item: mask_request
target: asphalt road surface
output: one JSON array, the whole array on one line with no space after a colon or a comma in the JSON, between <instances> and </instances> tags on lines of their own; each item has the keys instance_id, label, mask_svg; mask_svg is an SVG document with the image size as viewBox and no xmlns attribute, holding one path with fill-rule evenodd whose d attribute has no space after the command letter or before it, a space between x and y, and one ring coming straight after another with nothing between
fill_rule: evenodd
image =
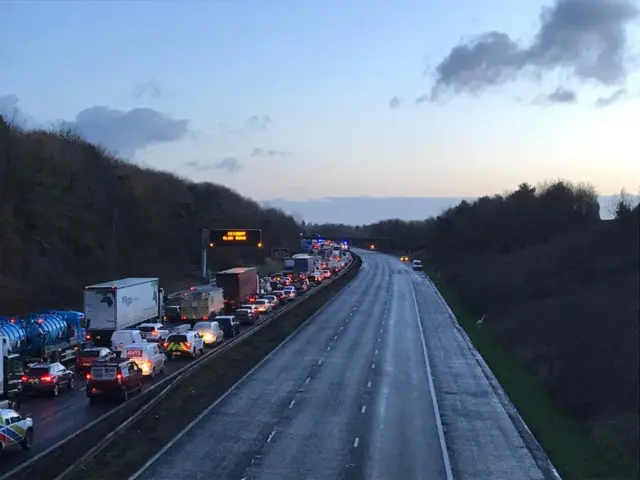
<instances>
[{"instance_id":1,"label":"asphalt road surface","mask_svg":"<svg viewBox=\"0 0 640 480\"><path fill-rule=\"evenodd\" d=\"M375 253L361 252L364 264L360 275L301 330L216 404L183 435L176 438L132 478L140 480L217 479L400 479L404 480L471 479L512 480L545 478L489 380L459 333L433 286L424 276L391 257Z\"/></svg>"}]
</instances>

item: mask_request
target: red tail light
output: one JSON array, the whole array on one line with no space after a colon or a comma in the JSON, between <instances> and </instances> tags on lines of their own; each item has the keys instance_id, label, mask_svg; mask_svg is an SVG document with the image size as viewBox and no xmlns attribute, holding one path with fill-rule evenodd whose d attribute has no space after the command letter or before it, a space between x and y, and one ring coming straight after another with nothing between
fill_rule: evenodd
<instances>
[{"instance_id":1,"label":"red tail light","mask_svg":"<svg viewBox=\"0 0 640 480\"><path fill-rule=\"evenodd\" d=\"M88 373L86 375L86 380L90 380L91 379L91 375L92 374Z\"/></svg>"},{"instance_id":2,"label":"red tail light","mask_svg":"<svg viewBox=\"0 0 640 480\"><path fill-rule=\"evenodd\" d=\"M191 345L191 344L190 342L186 342L185 345L187 349L190 349Z\"/></svg>"},{"instance_id":3,"label":"red tail light","mask_svg":"<svg viewBox=\"0 0 640 480\"><path fill-rule=\"evenodd\" d=\"M164 342L163 345L164 348L168 348L169 344L168 342Z\"/></svg>"},{"instance_id":4,"label":"red tail light","mask_svg":"<svg viewBox=\"0 0 640 480\"><path fill-rule=\"evenodd\" d=\"M53 380L51 376L44 376L40 378L40 380L47 383L52 381Z\"/></svg>"},{"instance_id":5,"label":"red tail light","mask_svg":"<svg viewBox=\"0 0 640 480\"><path fill-rule=\"evenodd\" d=\"M188 317L184 316L183 315L182 320L187 320L187 318Z\"/></svg>"},{"instance_id":6,"label":"red tail light","mask_svg":"<svg viewBox=\"0 0 640 480\"><path fill-rule=\"evenodd\" d=\"M92 335L91 334L87 334L86 336L86 340L90 340L92 339Z\"/></svg>"},{"instance_id":7,"label":"red tail light","mask_svg":"<svg viewBox=\"0 0 640 480\"><path fill-rule=\"evenodd\" d=\"M116 376L117 380L119 380L119 381L123 379L121 378L123 378L121 373L118 373Z\"/></svg>"},{"instance_id":8,"label":"red tail light","mask_svg":"<svg viewBox=\"0 0 640 480\"><path fill-rule=\"evenodd\" d=\"M22 382L25 383L28 381L28 377L26 376L22 376L21 379Z\"/></svg>"}]
</instances>

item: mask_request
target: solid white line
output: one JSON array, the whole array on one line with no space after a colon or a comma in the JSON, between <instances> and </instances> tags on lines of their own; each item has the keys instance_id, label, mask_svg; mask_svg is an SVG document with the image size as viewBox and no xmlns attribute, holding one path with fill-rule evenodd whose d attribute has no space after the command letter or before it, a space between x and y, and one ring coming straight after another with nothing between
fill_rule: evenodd
<instances>
[{"instance_id":1,"label":"solid white line","mask_svg":"<svg viewBox=\"0 0 640 480\"><path fill-rule=\"evenodd\" d=\"M415 290L413 283L409 278L413 298L416 315L416 319L420 332L420 337L422 345L423 355L428 377L429 388L433 406L434 413L441 451L443 459L446 477L447 480L452 480L454 479L451 467L449 455L447 448L438 404L432 374L425 338L424 330L422 326L420 313Z\"/></svg>"},{"instance_id":2,"label":"solid white line","mask_svg":"<svg viewBox=\"0 0 640 480\"><path fill-rule=\"evenodd\" d=\"M356 437L353 444L354 448L357 448L359 443L359 437Z\"/></svg>"}]
</instances>

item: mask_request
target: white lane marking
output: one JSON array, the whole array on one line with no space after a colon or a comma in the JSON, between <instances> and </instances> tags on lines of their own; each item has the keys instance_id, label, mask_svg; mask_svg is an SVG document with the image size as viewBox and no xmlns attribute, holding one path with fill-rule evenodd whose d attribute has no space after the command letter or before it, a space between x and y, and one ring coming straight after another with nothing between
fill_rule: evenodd
<instances>
[{"instance_id":1,"label":"white lane marking","mask_svg":"<svg viewBox=\"0 0 640 480\"><path fill-rule=\"evenodd\" d=\"M367 385L367 388L371 388L372 383L370 380Z\"/></svg>"},{"instance_id":2,"label":"white lane marking","mask_svg":"<svg viewBox=\"0 0 640 480\"><path fill-rule=\"evenodd\" d=\"M276 432L277 431L272 431L269 435L267 439L267 443L269 443L272 439Z\"/></svg>"},{"instance_id":3,"label":"white lane marking","mask_svg":"<svg viewBox=\"0 0 640 480\"><path fill-rule=\"evenodd\" d=\"M378 353L378 352L377 348L374 352L374 355Z\"/></svg>"},{"instance_id":4,"label":"white lane marking","mask_svg":"<svg viewBox=\"0 0 640 480\"><path fill-rule=\"evenodd\" d=\"M361 413L364 414L366 410L366 406L363 405L361 408Z\"/></svg>"},{"instance_id":5,"label":"white lane marking","mask_svg":"<svg viewBox=\"0 0 640 480\"><path fill-rule=\"evenodd\" d=\"M81 392L86 390L86 387L82 387L79 391L81 391Z\"/></svg>"},{"instance_id":6,"label":"white lane marking","mask_svg":"<svg viewBox=\"0 0 640 480\"><path fill-rule=\"evenodd\" d=\"M375 363L372 363L372 364L371 368L374 369L375 369Z\"/></svg>"},{"instance_id":7,"label":"white lane marking","mask_svg":"<svg viewBox=\"0 0 640 480\"><path fill-rule=\"evenodd\" d=\"M423 353L423 357L427 372L429 388L433 406L434 413L441 451L443 459L446 477L447 480L452 480L454 479L451 467L449 455L447 448L438 404L432 374L432 372L427 349L424 330L420 319L421 317L416 295L415 288L411 279L409 279L417 321L420 333L420 337Z\"/></svg>"},{"instance_id":8,"label":"white lane marking","mask_svg":"<svg viewBox=\"0 0 640 480\"><path fill-rule=\"evenodd\" d=\"M321 365L322 363L322 359L319 359L317 365Z\"/></svg>"},{"instance_id":9,"label":"white lane marking","mask_svg":"<svg viewBox=\"0 0 640 480\"><path fill-rule=\"evenodd\" d=\"M379 338L378 337L377 342L380 342L382 340Z\"/></svg>"},{"instance_id":10,"label":"white lane marking","mask_svg":"<svg viewBox=\"0 0 640 480\"><path fill-rule=\"evenodd\" d=\"M295 399L291 401L288 408L290 409L294 406L295 402Z\"/></svg>"},{"instance_id":11,"label":"white lane marking","mask_svg":"<svg viewBox=\"0 0 640 480\"><path fill-rule=\"evenodd\" d=\"M337 340L338 335L335 335L334 337L334 341Z\"/></svg>"},{"instance_id":12,"label":"white lane marking","mask_svg":"<svg viewBox=\"0 0 640 480\"><path fill-rule=\"evenodd\" d=\"M330 351L331 347L332 346L328 346L326 350L329 351Z\"/></svg>"},{"instance_id":13,"label":"white lane marking","mask_svg":"<svg viewBox=\"0 0 640 480\"><path fill-rule=\"evenodd\" d=\"M357 448L359 443L359 437L356 437L353 444L354 448Z\"/></svg>"},{"instance_id":14,"label":"white lane marking","mask_svg":"<svg viewBox=\"0 0 640 480\"><path fill-rule=\"evenodd\" d=\"M310 382L311 378L312 377L307 377L307 378L304 383L307 384Z\"/></svg>"}]
</instances>

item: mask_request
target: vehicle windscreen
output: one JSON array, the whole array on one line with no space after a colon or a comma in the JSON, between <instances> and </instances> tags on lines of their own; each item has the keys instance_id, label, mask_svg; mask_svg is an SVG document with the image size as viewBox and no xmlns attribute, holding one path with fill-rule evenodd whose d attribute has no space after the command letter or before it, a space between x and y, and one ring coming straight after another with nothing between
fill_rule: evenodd
<instances>
[{"instance_id":1,"label":"vehicle windscreen","mask_svg":"<svg viewBox=\"0 0 640 480\"><path fill-rule=\"evenodd\" d=\"M91 370L91 377L96 380L111 380L116 378L117 372L117 368L114 366L107 367L93 367Z\"/></svg>"},{"instance_id":2,"label":"vehicle windscreen","mask_svg":"<svg viewBox=\"0 0 640 480\"><path fill-rule=\"evenodd\" d=\"M268 301L264 299L258 299L260 300L256 300L256 304L258 304L263 305L268 303Z\"/></svg>"},{"instance_id":3,"label":"vehicle windscreen","mask_svg":"<svg viewBox=\"0 0 640 480\"><path fill-rule=\"evenodd\" d=\"M155 327L151 326L141 326L137 328L140 332L144 332L147 333L155 331Z\"/></svg>"},{"instance_id":4,"label":"vehicle windscreen","mask_svg":"<svg viewBox=\"0 0 640 480\"><path fill-rule=\"evenodd\" d=\"M212 327L211 323L207 322L199 322L195 324L194 329L196 331L211 331Z\"/></svg>"},{"instance_id":5,"label":"vehicle windscreen","mask_svg":"<svg viewBox=\"0 0 640 480\"><path fill-rule=\"evenodd\" d=\"M82 350L78 353L78 357L89 358L87 357L98 358L100 355L100 350Z\"/></svg>"},{"instance_id":6,"label":"vehicle windscreen","mask_svg":"<svg viewBox=\"0 0 640 480\"><path fill-rule=\"evenodd\" d=\"M230 327L231 325L231 319L227 317L225 318L218 317L216 320L222 328L223 327Z\"/></svg>"},{"instance_id":7,"label":"vehicle windscreen","mask_svg":"<svg viewBox=\"0 0 640 480\"><path fill-rule=\"evenodd\" d=\"M236 310L235 314L237 315L235 316L248 316L250 312L247 310Z\"/></svg>"},{"instance_id":8,"label":"vehicle windscreen","mask_svg":"<svg viewBox=\"0 0 640 480\"><path fill-rule=\"evenodd\" d=\"M33 367L28 370L27 375L31 377L37 377L49 375L49 368L47 367Z\"/></svg>"},{"instance_id":9,"label":"vehicle windscreen","mask_svg":"<svg viewBox=\"0 0 640 480\"><path fill-rule=\"evenodd\" d=\"M165 340L169 343L187 343L188 339L186 335L171 335Z\"/></svg>"}]
</instances>

